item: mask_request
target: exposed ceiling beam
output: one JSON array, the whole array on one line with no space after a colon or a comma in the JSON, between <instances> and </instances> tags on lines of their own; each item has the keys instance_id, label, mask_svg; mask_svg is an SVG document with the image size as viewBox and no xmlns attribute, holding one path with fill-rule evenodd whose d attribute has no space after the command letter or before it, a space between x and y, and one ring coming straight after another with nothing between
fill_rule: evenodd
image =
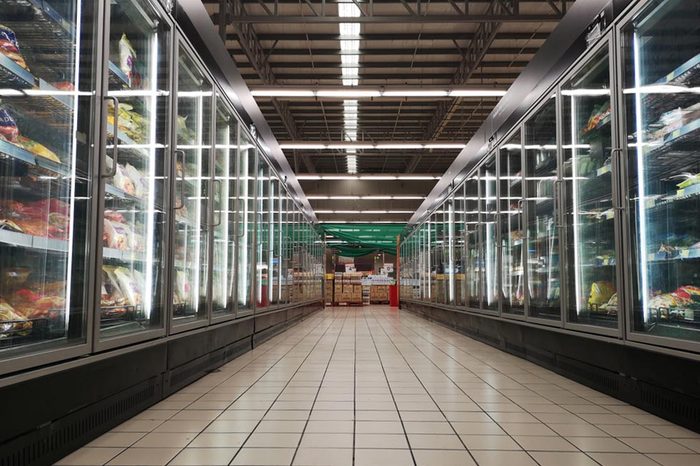
<instances>
[{"instance_id":1,"label":"exposed ceiling beam","mask_svg":"<svg viewBox=\"0 0 700 466\"><path fill-rule=\"evenodd\" d=\"M362 40L378 42L379 41L409 41L442 40L450 42L454 40L461 41L468 41L473 39L476 35L475 33L465 32L441 32L376 33L370 33L364 32L359 34L358 39ZM259 33L257 36L259 41L299 41L303 42L312 41L338 41L341 37L339 33L276 33ZM546 33L516 32L501 32L496 35L495 40L521 40L525 41L540 40L544 40L550 35ZM227 40L234 41L238 40L238 35L235 33L228 33Z\"/></svg>"},{"instance_id":2,"label":"exposed ceiling beam","mask_svg":"<svg viewBox=\"0 0 700 466\"><path fill-rule=\"evenodd\" d=\"M385 81L389 79L393 79L405 81L424 81L430 79L435 79L448 80L455 74L447 72L443 73L430 72L418 73L408 70L404 73L386 73L382 71L378 71L374 73L366 72L359 73L359 78L365 81L370 79ZM342 75L340 72L336 73L318 73L312 72L306 73L303 72L299 73L276 73L276 78L287 81L294 80L302 80L310 82L316 82L319 80L342 80ZM521 70L518 69L489 73L474 73L472 76L473 79L501 80L510 82L518 76ZM252 81L260 78L255 74L243 74L244 79ZM255 83L250 85L255 88Z\"/></svg>"},{"instance_id":3,"label":"exposed ceiling beam","mask_svg":"<svg viewBox=\"0 0 700 466\"><path fill-rule=\"evenodd\" d=\"M558 22L561 18L561 13L539 14L513 14L504 10L502 13L480 14L431 14L423 15L415 12L399 15L365 15L354 17L342 17L335 15L287 15L283 14L261 15L246 15L236 16L229 21L240 24L327 24L350 23L373 24L401 23L420 24L447 24L482 23L501 22L524 22L531 23ZM217 22L219 14L215 14L213 19Z\"/></svg>"},{"instance_id":4,"label":"exposed ceiling beam","mask_svg":"<svg viewBox=\"0 0 700 466\"><path fill-rule=\"evenodd\" d=\"M414 47L407 48L360 48L360 55L370 56L383 55L395 56L406 55L461 55L459 50L453 47L448 48ZM339 48L282 48L277 47L273 48L265 49L266 54L270 56L304 56L308 57L309 55L320 56L330 55L335 56L341 53ZM538 49L533 47L528 47L520 48L514 47L510 48L506 47L493 47L488 50L488 55L534 55ZM232 54L237 55L243 55L244 51L237 47L228 47Z\"/></svg>"}]
</instances>

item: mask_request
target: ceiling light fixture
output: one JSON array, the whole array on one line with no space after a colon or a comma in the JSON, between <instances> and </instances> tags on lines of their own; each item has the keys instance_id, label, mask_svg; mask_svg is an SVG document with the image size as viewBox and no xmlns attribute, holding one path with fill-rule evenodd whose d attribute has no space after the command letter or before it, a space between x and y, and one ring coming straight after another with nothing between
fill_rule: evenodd
<instances>
[{"instance_id":1,"label":"ceiling light fixture","mask_svg":"<svg viewBox=\"0 0 700 466\"><path fill-rule=\"evenodd\" d=\"M283 97L340 98L377 98L440 97L501 97L506 94L506 90L488 88L484 89L402 89L386 90L379 88L346 89L341 88L307 89L263 88L250 91L254 97ZM360 75L356 71L359 67L359 50L352 49L353 40L341 40L341 47L347 50L341 50L341 70L344 86L356 86Z\"/></svg>"},{"instance_id":2,"label":"ceiling light fixture","mask_svg":"<svg viewBox=\"0 0 700 466\"><path fill-rule=\"evenodd\" d=\"M279 143L282 150L289 149L293 150L298 149L321 150L325 149L336 150L347 150L351 149L358 150L367 150L371 149L386 150L410 150L433 149L452 149L457 150L465 148L467 144L451 143L399 143L389 142L369 143L349 141L351 142L338 142L326 144L320 143L286 142ZM346 114L346 126L352 126L353 129L346 128L346 135L351 134L356 136L356 118L349 118Z\"/></svg>"}]
</instances>

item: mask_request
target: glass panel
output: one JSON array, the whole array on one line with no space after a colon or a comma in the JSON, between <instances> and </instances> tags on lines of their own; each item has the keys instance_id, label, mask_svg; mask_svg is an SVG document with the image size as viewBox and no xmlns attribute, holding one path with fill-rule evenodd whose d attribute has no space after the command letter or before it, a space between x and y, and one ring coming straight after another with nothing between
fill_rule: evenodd
<instances>
[{"instance_id":1,"label":"glass panel","mask_svg":"<svg viewBox=\"0 0 700 466\"><path fill-rule=\"evenodd\" d=\"M269 300L271 304L277 304L281 303L280 277L281 263L282 237L281 226L281 184L279 179L275 173L272 178L272 182L268 199L268 210L270 213L270 244L269 249L270 253L270 257L269 261L271 269L270 279L268 289Z\"/></svg>"},{"instance_id":2,"label":"glass panel","mask_svg":"<svg viewBox=\"0 0 700 466\"><path fill-rule=\"evenodd\" d=\"M560 319L560 294L558 230L555 195L555 188L557 177L556 116L556 98L550 98L540 110L525 123L525 142L527 214L527 261L529 300L529 316L551 319Z\"/></svg>"},{"instance_id":3,"label":"glass panel","mask_svg":"<svg viewBox=\"0 0 700 466\"><path fill-rule=\"evenodd\" d=\"M458 306L465 306L466 289L465 274L465 262L466 258L465 251L465 213L464 184L454 193L454 224L453 239L454 245L453 249L454 259L454 272L455 276L454 291L454 304Z\"/></svg>"},{"instance_id":4,"label":"glass panel","mask_svg":"<svg viewBox=\"0 0 700 466\"><path fill-rule=\"evenodd\" d=\"M88 253L90 206L92 195L90 135L97 111L92 107L91 98L95 89L94 71L91 67L93 51L92 32L88 29L80 38L74 35L79 23L92 28L94 2L64 2L41 2L27 8L5 1L0 9L0 30L4 39L0 54L0 164L0 360L85 342L85 301L88 290L86 259Z\"/></svg>"},{"instance_id":5,"label":"glass panel","mask_svg":"<svg viewBox=\"0 0 700 466\"><path fill-rule=\"evenodd\" d=\"M214 178L214 211L213 218L214 250L212 268L212 292L213 312L215 316L230 315L235 312L235 288L236 272L235 262L236 244L235 227L236 219L235 215L237 186L236 169L236 163L238 151L237 133L238 127L237 120L227 107L218 99L216 115L216 126Z\"/></svg>"},{"instance_id":6,"label":"glass panel","mask_svg":"<svg viewBox=\"0 0 700 466\"><path fill-rule=\"evenodd\" d=\"M166 177L165 149L169 138L169 94L170 78L168 58L169 30L149 4L128 0L111 1L109 33L109 96L113 98L108 106L107 131L107 153L105 193L101 286L100 338L104 339L161 327L164 296L163 234L166 228L163 181Z\"/></svg>"},{"instance_id":7,"label":"glass panel","mask_svg":"<svg viewBox=\"0 0 700 466\"><path fill-rule=\"evenodd\" d=\"M256 229L256 307L261 309L269 306L268 287L269 262L270 234L270 217L269 210L270 184L269 167L266 160L259 156L258 167L257 188Z\"/></svg>"},{"instance_id":8,"label":"glass panel","mask_svg":"<svg viewBox=\"0 0 700 466\"><path fill-rule=\"evenodd\" d=\"M523 201L522 194L523 175L522 170L522 150L521 135L518 131L508 142L499 149L499 194L500 216L501 272L501 284L502 312L520 315L524 315L524 295L523 242L524 234L522 210Z\"/></svg>"},{"instance_id":9,"label":"glass panel","mask_svg":"<svg viewBox=\"0 0 700 466\"><path fill-rule=\"evenodd\" d=\"M474 175L466 180L464 193L465 197L465 228L466 266L465 270L466 302L468 306L475 309L479 309L481 300L480 294L482 274L481 269L481 253L479 236L480 230L479 197L479 186L478 175Z\"/></svg>"},{"instance_id":10,"label":"glass panel","mask_svg":"<svg viewBox=\"0 0 700 466\"><path fill-rule=\"evenodd\" d=\"M427 223L427 232L428 238L427 242L428 248L428 259L430 275L430 285L428 297L430 302L438 302L438 267L439 255L437 249L437 216L434 212Z\"/></svg>"},{"instance_id":11,"label":"glass panel","mask_svg":"<svg viewBox=\"0 0 700 466\"><path fill-rule=\"evenodd\" d=\"M634 278L632 330L658 336L700 342L700 205L700 95L687 89L700 86L700 9L697 2L679 0L651 1L649 7L623 29L624 83L628 146L629 194L632 223Z\"/></svg>"},{"instance_id":12,"label":"glass panel","mask_svg":"<svg viewBox=\"0 0 700 466\"><path fill-rule=\"evenodd\" d=\"M210 173L213 92L211 85L185 49L180 48L178 52L177 107L178 117L176 154L179 159L176 163L176 199L174 203L175 233L173 240L174 265L173 288L173 325L177 326L208 318L207 312L209 219L208 214L208 196Z\"/></svg>"},{"instance_id":13,"label":"glass panel","mask_svg":"<svg viewBox=\"0 0 700 466\"><path fill-rule=\"evenodd\" d=\"M617 306L614 210L612 192L612 135L609 55L607 48L598 53L572 78L562 85L563 156L563 173L565 185L565 210L567 275L567 318L573 322L612 327L617 327Z\"/></svg>"},{"instance_id":14,"label":"glass panel","mask_svg":"<svg viewBox=\"0 0 700 466\"><path fill-rule=\"evenodd\" d=\"M252 294L252 277L254 260L253 256L254 234L256 160L257 150L250 140L247 134L241 131L240 136L238 181L238 223L237 227L238 245L238 258L237 262L238 278L237 294L238 316L250 314L253 309Z\"/></svg>"},{"instance_id":15,"label":"glass panel","mask_svg":"<svg viewBox=\"0 0 700 466\"><path fill-rule=\"evenodd\" d=\"M497 259L497 204L496 161L495 156L491 155L479 170L481 219L480 228L481 242L480 255L480 274L482 309L496 311L498 310L498 282Z\"/></svg>"}]
</instances>

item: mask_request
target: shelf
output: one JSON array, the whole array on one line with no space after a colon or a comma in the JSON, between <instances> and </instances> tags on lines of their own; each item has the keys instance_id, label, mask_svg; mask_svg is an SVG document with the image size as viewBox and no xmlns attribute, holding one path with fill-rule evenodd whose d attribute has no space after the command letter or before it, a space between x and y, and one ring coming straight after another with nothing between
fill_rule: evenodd
<instances>
[{"instance_id":1,"label":"shelf","mask_svg":"<svg viewBox=\"0 0 700 466\"><path fill-rule=\"evenodd\" d=\"M677 248L673 253L664 252L660 252L652 253L648 254L647 259L649 262L653 262L672 261L688 259L696 259L700 258L700 248Z\"/></svg>"},{"instance_id":2,"label":"shelf","mask_svg":"<svg viewBox=\"0 0 700 466\"><path fill-rule=\"evenodd\" d=\"M645 158L651 158L662 157L666 155L677 156L677 154L672 152L673 147L680 143L692 143L693 147L687 150L693 151L697 148L696 144L700 143L700 118L699 118L673 131L668 133L660 140L652 142L660 146L652 150L645 154Z\"/></svg>"},{"instance_id":3,"label":"shelf","mask_svg":"<svg viewBox=\"0 0 700 466\"><path fill-rule=\"evenodd\" d=\"M595 127L587 131L581 131L581 138L588 140L599 130L611 124L611 115L609 114L603 118Z\"/></svg>"},{"instance_id":4,"label":"shelf","mask_svg":"<svg viewBox=\"0 0 700 466\"><path fill-rule=\"evenodd\" d=\"M123 251L118 249L112 248L103 247L103 258L107 259L111 259L118 260L124 262L145 262L146 260L143 253L131 251Z\"/></svg>"},{"instance_id":5,"label":"shelf","mask_svg":"<svg viewBox=\"0 0 700 466\"><path fill-rule=\"evenodd\" d=\"M140 203L144 202L141 199L129 194L122 190L110 184L105 184L105 193L111 196L118 198L122 200L126 200L132 202Z\"/></svg>"},{"instance_id":6,"label":"shelf","mask_svg":"<svg viewBox=\"0 0 700 466\"><path fill-rule=\"evenodd\" d=\"M690 76L695 72L700 70L700 54L698 54L656 82L655 85L680 82L684 82L686 78Z\"/></svg>"},{"instance_id":7,"label":"shelf","mask_svg":"<svg viewBox=\"0 0 700 466\"><path fill-rule=\"evenodd\" d=\"M122 86L130 87L129 77L114 63L111 60L108 65L109 73L109 78L110 84L114 84Z\"/></svg>"},{"instance_id":8,"label":"shelf","mask_svg":"<svg viewBox=\"0 0 700 466\"><path fill-rule=\"evenodd\" d=\"M669 73L652 84L652 86L665 85L677 85L687 87L691 87L698 84L697 83L700 78L690 79L695 75L700 73L700 54L694 56ZM696 99L697 94L691 93L681 93L665 94L646 94L643 98L643 104L647 109L660 112L662 108L673 108L681 105L682 102L686 102L690 99Z\"/></svg>"},{"instance_id":9,"label":"shelf","mask_svg":"<svg viewBox=\"0 0 700 466\"><path fill-rule=\"evenodd\" d=\"M0 230L0 243L7 245L32 249L56 252L68 252L68 242L64 240L50 238L31 235L23 233L4 230Z\"/></svg>"},{"instance_id":10,"label":"shelf","mask_svg":"<svg viewBox=\"0 0 700 466\"><path fill-rule=\"evenodd\" d=\"M9 142L0 139L0 159L3 155L10 158L15 159L62 176L68 177L72 175L68 167L61 164L37 155Z\"/></svg>"},{"instance_id":11,"label":"shelf","mask_svg":"<svg viewBox=\"0 0 700 466\"><path fill-rule=\"evenodd\" d=\"M676 194L665 196L660 196L645 200L645 209L653 209L666 206L680 200L693 199L700 195L700 183L689 186L689 187L677 190Z\"/></svg>"}]
</instances>

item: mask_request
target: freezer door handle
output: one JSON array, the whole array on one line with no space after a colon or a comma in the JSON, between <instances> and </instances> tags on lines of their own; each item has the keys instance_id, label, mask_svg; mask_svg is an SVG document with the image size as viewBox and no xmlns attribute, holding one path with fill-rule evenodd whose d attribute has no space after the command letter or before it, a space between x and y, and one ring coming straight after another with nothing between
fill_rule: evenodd
<instances>
[{"instance_id":1,"label":"freezer door handle","mask_svg":"<svg viewBox=\"0 0 700 466\"><path fill-rule=\"evenodd\" d=\"M175 149L175 154L181 156L181 163L180 190L180 194L179 196L180 202L179 206L174 207L175 210L179 210L183 208L185 204L184 193L184 189L186 181L185 170L186 170L185 165L185 161L186 155L184 150L180 149ZM176 165L176 175L177 173L177 163Z\"/></svg>"},{"instance_id":2,"label":"freezer door handle","mask_svg":"<svg viewBox=\"0 0 700 466\"><path fill-rule=\"evenodd\" d=\"M216 187L218 188L214 191L214 195L218 194L219 199L220 203L224 203L221 197L223 191L222 188L222 183L220 179L214 179L213 182ZM223 205L219 207L219 212L217 217L216 209L214 209L212 221L215 215L217 219L216 223L212 223L211 227L215 227L221 225L221 221ZM216 207L216 196L213 197L214 202L212 203L214 207Z\"/></svg>"},{"instance_id":3,"label":"freezer door handle","mask_svg":"<svg viewBox=\"0 0 700 466\"><path fill-rule=\"evenodd\" d=\"M113 96L106 96L104 100L109 100L113 102L114 107L113 128L112 127L113 136L112 168L102 173L102 177L110 178L115 176L117 171L119 144L118 138L119 118L119 101L117 97ZM106 165L106 151L105 153L105 167Z\"/></svg>"}]
</instances>

